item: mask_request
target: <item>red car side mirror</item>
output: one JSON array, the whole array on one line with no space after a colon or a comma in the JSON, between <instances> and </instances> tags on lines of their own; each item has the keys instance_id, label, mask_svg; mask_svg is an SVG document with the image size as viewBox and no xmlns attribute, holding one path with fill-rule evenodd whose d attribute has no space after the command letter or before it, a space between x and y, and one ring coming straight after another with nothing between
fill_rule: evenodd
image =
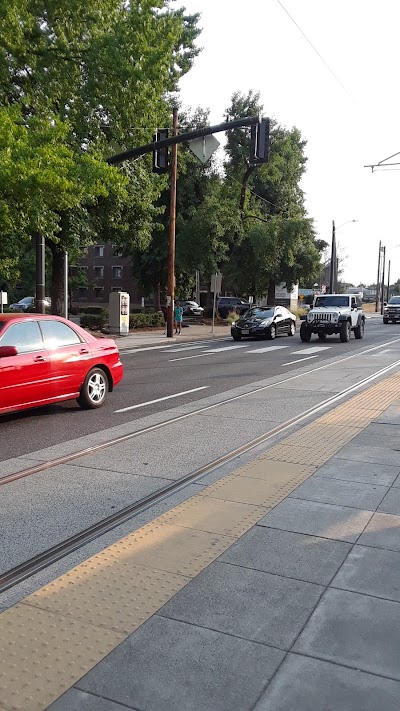
<instances>
[{"instance_id":1,"label":"red car side mirror","mask_svg":"<svg viewBox=\"0 0 400 711\"><path fill-rule=\"evenodd\" d=\"M18 349L14 346L0 346L0 358L3 357L7 357L14 356L18 354Z\"/></svg>"}]
</instances>

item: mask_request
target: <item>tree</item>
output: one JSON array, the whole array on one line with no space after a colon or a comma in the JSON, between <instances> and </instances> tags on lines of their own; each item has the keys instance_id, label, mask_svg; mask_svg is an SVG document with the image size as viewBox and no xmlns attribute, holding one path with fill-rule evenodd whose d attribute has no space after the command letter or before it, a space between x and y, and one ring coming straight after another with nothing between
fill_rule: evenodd
<instances>
[{"instance_id":1,"label":"tree","mask_svg":"<svg viewBox=\"0 0 400 711\"><path fill-rule=\"evenodd\" d=\"M269 163L255 168L250 165L250 133L248 129L235 129L228 133L227 146L226 179L236 193L242 215L243 231L236 234L237 240L233 248L231 261L224 273L239 292L262 296L268 294L268 300L273 304L275 296L275 283L284 282L288 288L303 278L312 279L319 274L320 266L320 253L327 245L321 240L316 240L312 221L307 215L304 204L304 194L299 185L306 166L305 145L297 128L287 130L271 119L270 158ZM246 95L235 92L227 114L232 119L241 116L261 115L263 110L258 93L250 92Z\"/></svg>"},{"instance_id":2,"label":"tree","mask_svg":"<svg viewBox=\"0 0 400 711\"><path fill-rule=\"evenodd\" d=\"M156 125L166 125L169 109L168 93L176 90L179 77L189 69L197 52L193 44L198 33L196 16L186 16L183 10L172 10L166 0L68 0L10 0L0 6L0 106L20 105L22 122L27 128L33 120L58 121L68 129L60 137L59 149L63 146L71 152L77 165L91 155L100 160L123 148L149 141ZM60 309L61 293L59 276L64 249L73 250L94 240L99 232L120 243L145 244L150 238L154 216L153 205L160 191L160 180L150 172L150 158L143 158L138 163L106 171L88 202L80 184L79 170L71 186L80 198L71 204L60 204L53 229L46 235L52 252L53 276L53 304L56 310ZM27 232L15 222L8 239L17 246L23 243ZM61 168L54 154L54 173ZM112 172L123 177L121 183L112 177Z\"/></svg>"}]
</instances>

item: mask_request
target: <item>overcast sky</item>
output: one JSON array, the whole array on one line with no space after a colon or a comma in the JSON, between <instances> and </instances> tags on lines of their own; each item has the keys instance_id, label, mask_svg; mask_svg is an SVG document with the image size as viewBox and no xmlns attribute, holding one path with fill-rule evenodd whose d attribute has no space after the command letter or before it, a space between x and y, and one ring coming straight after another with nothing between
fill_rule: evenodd
<instances>
[{"instance_id":1,"label":"overcast sky","mask_svg":"<svg viewBox=\"0 0 400 711\"><path fill-rule=\"evenodd\" d=\"M306 207L320 237L330 242L333 219L337 227L350 220L358 220L337 230L337 239L346 259L344 265L344 278L355 284L376 282L379 239L387 246L387 258L391 259L391 283L400 277L400 249L390 249L400 244L399 206L400 174L398 170L371 173L363 164L377 163L400 150L399 33L400 0L280 0L252 0L240 3L234 0L178 0L189 12L201 12L200 26L204 28L197 43L203 48L192 70L181 82L181 97L184 105L209 107L211 123L221 123L234 91L260 90L265 116L273 116L287 128L296 126L307 141L308 168L302 186L306 196ZM322 61L287 14L286 9L322 57Z\"/></svg>"}]
</instances>

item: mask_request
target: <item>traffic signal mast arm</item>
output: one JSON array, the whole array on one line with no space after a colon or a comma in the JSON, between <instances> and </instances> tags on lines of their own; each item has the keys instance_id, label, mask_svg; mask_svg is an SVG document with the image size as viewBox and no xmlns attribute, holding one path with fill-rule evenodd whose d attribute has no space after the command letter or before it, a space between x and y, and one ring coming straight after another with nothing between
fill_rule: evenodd
<instances>
[{"instance_id":1,"label":"traffic signal mast arm","mask_svg":"<svg viewBox=\"0 0 400 711\"><path fill-rule=\"evenodd\" d=\"M263 119L261 122L259 117L249 117L236 119L213 126L202 128L158 141L153 142L112 156L107 159L107 163L111 165L117 165L127 160L139 157L148 153L155 152L163 148L216 133L236 128L252 126L263 127L262 133L265 157L261 155L261 159L256 156L257 162L264 162L268 157L269 125L269 119ZM262 151L261 141L257 143Z\"/></svg>"}]
</instances>

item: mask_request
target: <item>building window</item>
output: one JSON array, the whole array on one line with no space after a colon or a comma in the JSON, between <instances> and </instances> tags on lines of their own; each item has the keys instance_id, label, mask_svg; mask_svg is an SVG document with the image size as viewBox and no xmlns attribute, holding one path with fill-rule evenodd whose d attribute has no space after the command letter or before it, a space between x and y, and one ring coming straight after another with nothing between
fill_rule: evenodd
<instances>
[{"instance_id":1,"label":"building window","mask_svg":"<svg viewBox=\"0 0 400 711\"><path fill-rule=\"evenodd\" d=\"M97 278L102 279L104 276L104 267L102 266L94 266L94 277Z\"/></svg>"},{"instance_id":2,"label":"building window","mask_svg":"<svg viewBox=\"0 0 400 711\"><path fill-rule=\"evenodd\" d=\"M112 266L112 278L115 279L122 279L123 266Z\"/></svg>"},{"instance_id":3,"label":"building window","mask_svg":"<svg viewBox=\"0 0 400 711\"><path fill-rule=\"evenodd\" d=\"M87 297L87 288L85 287L80 286L78 289L78 299L86 299Z\"/></svg>"},{"instance_id":4,"label":"building window","mask_svg":"<svg viewBox=\"0 0 400 711\"><path fill-rule=\"evenodd\" d=\"M123 248L117 245L113 245L113 257L122 257L123 255Z\"/></svg>"},{"instance_id":5,"label":"building window","mask_svg":"<svg viewBox=\"0 0 400 711\"><path fill-rule=\"evenodd\" d=\"M94 290L94 298L99 299L103 298L104 288L105 287L95 287Z\"/></svg>"},{"instance_id":6,"label":"building window","mask_svg":"<svg viewBox=\"0 0 400 711\"><path fill-rule=\"evenodd\" d=\"M94 247L94 251L95 257L104 257L104 246L102 245L97 245Z\"/></svg>"}]
</instances>

